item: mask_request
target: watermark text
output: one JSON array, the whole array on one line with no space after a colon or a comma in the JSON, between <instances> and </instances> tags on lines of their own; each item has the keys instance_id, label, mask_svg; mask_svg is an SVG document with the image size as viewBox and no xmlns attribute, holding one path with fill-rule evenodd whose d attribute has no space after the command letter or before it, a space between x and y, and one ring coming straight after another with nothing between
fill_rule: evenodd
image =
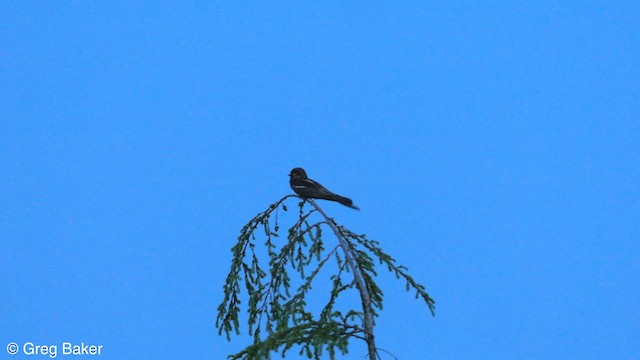
<instances>
[{"instance_id":1,"label":"watermark text","mask_svg":"<svg viewBox=\"0 0 640 360\"><path fill-rule=\"evenodd\" d=\"M7 345L7 351L11 356L20 353L30 356L47 356L50 358L55 358L59 355L63 356L70 355L85 355L90 356L101 355L103 350L103 345L86 344L83 342L79 343L63 342L60 344L36 344L32 342L26 342L21 346L14 342L12 342Z\"/></svg>"}]
</instances>

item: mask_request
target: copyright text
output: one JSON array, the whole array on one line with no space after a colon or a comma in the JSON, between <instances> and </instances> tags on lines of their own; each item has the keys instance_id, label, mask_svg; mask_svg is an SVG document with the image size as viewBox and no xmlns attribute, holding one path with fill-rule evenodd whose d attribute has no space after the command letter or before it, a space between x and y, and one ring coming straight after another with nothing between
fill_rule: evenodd
<instances>
[{"instance_id":1,"label":"copyright text","mask_svg":"<svg viewBox=\"0 0 640 360\"><path fill-rule=\"evenodd\" d=\"M20 347L17 343L13 342L7 345L7 352L12 355L14 355L21 351L25 355L36 355L47 356L50 358L56 358L59 354L63 356L68 355L86 355L91 356L100 355L103 350L103 345L86 344L82 342L78 344L74 344L70 342L62 342L59 346L55 344L48 345L36 344L32 342L26 342Z\"/></svg>"}]
</instances>

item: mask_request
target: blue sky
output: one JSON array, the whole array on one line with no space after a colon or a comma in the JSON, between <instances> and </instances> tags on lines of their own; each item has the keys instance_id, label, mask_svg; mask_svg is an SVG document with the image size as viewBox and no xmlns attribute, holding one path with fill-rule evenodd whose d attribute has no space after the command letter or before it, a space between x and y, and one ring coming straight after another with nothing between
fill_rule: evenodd
<instances>
[{"instance_id":1,"label":"blue sky","mask_svg":"<svg viewBox=\"0 0 640 360\"><path fill-rule=\"evenodd\" d=\"M246 330L230 343L213 327L233 244L242 226L270 204L290 192L287 174L298 165L330 189L354 199L360 213L333 203L321 204L339 222L376 240L420 281L437 301L436 317L392 276L381 270L378 280L385 293L385 306L376 327L378 345L401 359L628 359L640 357L640 241L640 42L640 2L434 2L376 3L308 2L252 3L202 2L33 2L6 3L0 10L0 182L0 359L9 358L4 348L9 342L49 345L69 341L104 345L103 359L220 359L247 344ZM366 347L354 341L348 358L363 358Z\"/></svg>"}]
</instances>

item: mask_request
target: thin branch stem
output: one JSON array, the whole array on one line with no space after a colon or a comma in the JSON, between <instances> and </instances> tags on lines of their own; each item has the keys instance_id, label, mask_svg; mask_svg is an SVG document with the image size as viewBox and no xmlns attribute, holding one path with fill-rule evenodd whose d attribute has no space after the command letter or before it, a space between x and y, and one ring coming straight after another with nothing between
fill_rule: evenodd
<instances>
[{"instance_id":1,"label":"thin branch stem","mask_svg":"<svg viewBox=\"0 0 640 360\"><path fill-rule=\"evenodd\" d=\"M344 253L346 262L353 273L357 288L360 293L364 312L364 327L370 360L377 360L377 350L375 343L373 328L374 328L374 318L370 294L369 293L365 282L361 272L354 259L354 257L348 245L346 240L332 219L328 217L326 213L317 205L315 201L311 199L306 200L319 212L320 212L335 234Z\"/></svg>"}]
</instances>

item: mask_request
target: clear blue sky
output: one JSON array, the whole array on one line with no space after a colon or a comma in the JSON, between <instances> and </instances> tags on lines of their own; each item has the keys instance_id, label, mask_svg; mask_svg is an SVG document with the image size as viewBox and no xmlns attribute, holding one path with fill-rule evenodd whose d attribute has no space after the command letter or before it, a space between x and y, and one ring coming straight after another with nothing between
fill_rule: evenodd
<instances>
[{"instance_id":1,"label":"clear blue sky","mask_svg":"<svg viewBox=\"0 0 640 360\"><path fill-rule=\"evenodd\" d=\"M218 359L247 345L246 334L229 343L213 327L232 248L241 227L258 212L290 192L287 174L298 165L329 188L354 199L360 213L333 203L322 203L326 211L354 231L376 239L428 289L438 303L435 317L384 270L378 278L387 298L377 325L377 344L401 359L640 359L640 2L479 2L466 1L385 3L301 2L59 2L5 2L0 13L0 359L8 358L5 344L80 342L104 345L102 359ZM347 358L362 359L366 349L355 341Z\"/></svg>"}]
</instances>

